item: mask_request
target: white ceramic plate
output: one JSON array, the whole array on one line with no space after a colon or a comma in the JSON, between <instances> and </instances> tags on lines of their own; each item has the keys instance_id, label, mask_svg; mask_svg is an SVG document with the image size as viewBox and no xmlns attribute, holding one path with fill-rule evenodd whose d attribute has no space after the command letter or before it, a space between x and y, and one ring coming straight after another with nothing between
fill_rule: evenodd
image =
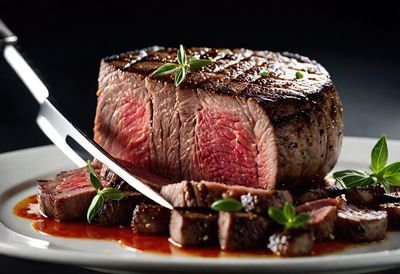
<instances>
[{"instance_id":1,"label":"white ceramic plate","mask_svg":"<svg viewBox=\"0 0 400 274\"><path fill-rule=\"evenodd\" d=\"M323 256L292 258L253 258L249 257L227 258L206 258L177 255L159 255L123 248L117 243L105 241L58 238L38 233L31 228L31 221L17 217L13 214L12 209L16 203L26 197L35 193L35 179L49 177L61 170L74 168L73 164L53 145L0 154L0 222L4 225L0 225L0 253L12 256L36 260L76 265L115 273L136 272L178 273L176 272L221 273L247 272L252 273L267 273L279 272L284 273L327 272L367 272L400 266L400 232L393 232L388 234L387 240L381 242L364 245L348 249L342 252ZM351 168L368 169L370 151L376 140L361 138L345 138L341 156L336 169ZM400 161L400 141L389 141L391 161Z\"/></svg>"}]
</instances>

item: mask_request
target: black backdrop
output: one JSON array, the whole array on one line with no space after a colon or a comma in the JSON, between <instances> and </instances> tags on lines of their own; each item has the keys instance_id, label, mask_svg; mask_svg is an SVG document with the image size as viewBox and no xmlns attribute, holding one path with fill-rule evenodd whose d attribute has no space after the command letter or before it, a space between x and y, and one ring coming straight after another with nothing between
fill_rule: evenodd
<instances>
[{"instance_id":1,"label":"black backdrop","mask_svg":"<svg viewBox=\"0 0 400 274\"><path fill-rule=\"evenodd\" d=\"M107 3L84 1L78 4L62 4L58 1L12 1L0 0L0 16L19 37L22 50L39 72L63 113L87 133L91 135L95 106L98 69L100 58L111 54L152 45L177 46L181 43L186 46L237 47L296 52L317 60L324 65L331 74L344 102L345 112L345 135L352 135L376 137L384 132L391 138L400 138L400 90L399 86L400 70L399 43L400 9L393 3L381 1L353 1L359 3L330 1L279 1L169 1L111 1ZM49 143L34 123L37 109L35 101L4 60L0 57L0 152L41 145ZM27 272L26 265L15 263L14 267L20 266ZM41 269L51 270L45 265L40 265ZM28 266L34 272L36 267Z\"/></svg>"},{"instance_id":2,"label":"black backdrop","mask_svg":"<svg viewBox=\"0 0 400 274\"><path fill-rule=\"evenodd\" d=\"M22 2L1 0L0 5L0 16L19 37L21 48L37 69L65 115L91 135L95 104L99 61L103 57L111 54L152 45L176 46L181 43L187 46L202 45L221 47L242 47L297 52L317 60L325 66L331 74L341 94L345 107L345 134L375 137L384 132L391 138L400 138L400 113L397 105L400 101L400 92L397 80L400 76L398 48L399 44L400 9L391 3L379 1L371 3L362 2L356 5L334 1L286 1L282 4L270 1L158 1L112 1L102 4L98 1L83 1L79 4L61 4L57 1L30 1ZM8 65L0 57L0 83L1 105L0 110L1 152L48 143L34 123L37 108L36 103Z\"/></svg>"}]
</instances>

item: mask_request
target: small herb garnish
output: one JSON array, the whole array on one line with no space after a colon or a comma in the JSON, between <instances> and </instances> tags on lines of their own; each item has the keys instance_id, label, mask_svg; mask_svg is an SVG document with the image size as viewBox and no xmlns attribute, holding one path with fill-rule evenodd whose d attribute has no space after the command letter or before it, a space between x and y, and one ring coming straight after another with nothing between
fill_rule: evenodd
<instances>
[{"instance_id":1,"label":"small herb garnish","mask_svg":"<svg viewBox=\"0 0 400 274\"><path fill-rule=\"evenodd\" d=\"M296 71L296 75L295 73L296 79L300 79L304 78L304 76L300 71Z\"/></svg>"},{"instance_id":2,"label":"small herb garnish","mask_svg":"<svg viewBox=\"0 0 400 274\"><path fill-rule=\"evenodd\" d=\"M124 193L118 189L110 188L103 188L102 190L101 182L96 173L92 165L90 160L87 161L87 168L89 173L90 181L93 187L97 192L96 196L93 199L88 209L87 214L87 220L90 224L94 218L99 212L102 208L104 204L105 199L114 200L120 200L124 197Z\"/></svg>"},{"instance_id":3,"label":"small herb garnish","mask_svg":"<svg viewBox=\"0 0 400 274\"><path fill-rule=\"evenodd\" d=\"M333 176L337 182L345 188L359 187L372 185L375 184L380 184L384 188L386 192L391 192L391 186L400 186L400 161L386 166L388 158L388 150L386 138L383 134L379 140L373 148L371 152L371 163L370 168L373 173L369 173L357 170L346 170L335 172Z\"/></svg>"},{"instance_id":4,"label":"small herb garnish","mask_svg":"<svg viewBox=\"0 0 400 274\"><path fill-rule=\"evenodd\" d=\"M230 198L223 198L225 199L220 199L212 203L211 208L212 209L216 211L236 212L240 211L243 207L243 205L238 200Z\"/></svg>"},{"instance_id":5,"label":"small herb garnish","mask_svg":"<svg viewBox=\"0 0 400 274\"><path fill-rule=\"evenodd\" d=\"M177 63L168 63L161 65L158 69L153 72L154 75L165 75L174 73L174 83L177 87L185 78L190 69L198 69L208 65L213 62L209 59L200 59L194 56L191 57L189 61L184 48L181 44L177 53Z\"/></svg>"},{"instance_id":6,"label":"small herb garnish","mask_svg":"<svg viewBox=\"0 0 400 274\"><path fill-rule=\"evenodd\" d=\"M274 207L269 207L268 211L268 215L276 222L281 225L285 227L285 229L298 228L304 227L308 222L310 218L310 214L308 213L301 213L296 215L295 207L290 203L286 202L283 208L283 209L278 208Z\"/></svg>"},{"instance_id":7,"label":"small herb garnish","mask_svg":"<svg viewBox=\"0 0 400 274\"><path fill-rule=\"evenodd\" d=\"M269 77L269 72L265 70L261 70L259 74L261 75L259 76L265 77Z\"/></svg>"}]
</instances>

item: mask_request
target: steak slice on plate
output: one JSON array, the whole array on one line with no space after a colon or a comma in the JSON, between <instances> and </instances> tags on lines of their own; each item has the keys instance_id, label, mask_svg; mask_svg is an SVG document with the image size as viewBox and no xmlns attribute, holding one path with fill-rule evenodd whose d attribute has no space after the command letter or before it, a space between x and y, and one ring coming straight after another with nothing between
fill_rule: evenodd
<instances>
[{"instance_id":1,"label":"steak slice on plate","mask_svg":"<svg viewBox=\"0 0 400 274\"><path fill-rule=\"evenodd\" d=\"M234 213L220 211L218 217L218 233L219 243L222 250L252 249L264 246L268 239L268 223L267 218L251 213L242 213L232 212Z\"/></svg>"},{"instance_id":2,"label":"steak slice on plate","mask_svg":"<svg viewBox=\"0 0 400 274\"><path fill-rule=\"evenodd\" d=\"M203 212L196 212L185 210L173 210L171 213L170 226L169 224L170 237L173 242L179 245L184 247L188 247L212 245L217 243L217 216L215 213Z\"/></svg>"},{"instance_id":3,"label":"steak slice on plate","mask_svg":"<svg viewBox=\"0 0 400 274\"><path fill-rule=\"evenodd\" d=\"M93 198L96 194L96 192L92 186L89 179L86 168L82 168L64 172L62 172L56 176L54 180L38 180L38 201L41 213L42 214L47 217L53 218L59 221L69 221L83 219L86 217L87 210Z\"/></svg>"},{"instance_id":4,"label":"steak slice on plate","mask_svg":"<svg viewBox=\"0 0 400 274\"><path fill-rule=\"evenodd\" d=\"M129 225L132 219L132 213L137 203L149 201L149 199L140 193L135 191L124 191L124 197L120 200L108 200L106 199L102 208L93 220L93 224L94 223L104 226L125 226Z\"/></svg>"},{"instance_id":5,"label":"steak slice on plate","mask_svg":"<svg viewBox=\"0 0 400 274\"><path fill-rule=\"evenodd\" d=\"M346 200L348 203L353 204L357 206L365 207L375 209L378 207L380 197L385 194L385 192L384 188L378 185L371 185L373 186L361 187L349 188L345 190L345 194Z\"/></svg>"},{"instance_id":6,"label":"steak slice on plate","mask_svg":"<svg viewBox=\"0 0 400 274\"><path fill-rule=\"evenodd\" d=\"M337 218L337 206L339 203L339 199L328 198L327 199L323 199L312 201L296 207L296 212L309 212L311 218L310 219L307 227L313 231L315 236L316 241L323 241L329 239L333 239L334 237L333 233L334 233L335 222Z\"/></svg>"},{"instance_id":7,"label":"steak slice on plate","mask_svg":"<svg viewBox=\"0 0 400 274\"><path fill-rule=\"evenodd\" d=\"M350 204L346 204L343 202L338 207L338 212L336 224L336 230L340 236L350 241L359 242L367 241L368 242L384 239L388 225L388 216L386 211L361 208Z\"/></svg>"},{"instance_id":8,"label":"steak slice on plate","mask_svg":"<svg viewBox=\"0 0 400 274\"><path fill-rule=\"evenodd\" d=\"M206 208L210 207L213 202L219 199L228 197L240 200L248 211L253 211L257 212L261 211L265 211L268 206L282 207L285 202L292 202L292 198L289 192L284 190L268 190L258 189L241 186L229 186L224 184L204 181L197 182L191 181L183 181L179 183L163 186L160 193L167 200L176 208Z\"/></svg>"},{"instance_id":9,"label":"steak slice on plate","mask_svg":"<svg viewBox=\"0 0 400 274\"><path fill-rule=\"evenodd\" d=\"M147 49L114 55L103 59L100 66L98 96L93 139L114 157L151 171L174 181L187 180L203 180L268 189L276 189L279 183L287 188L300 184L309 186L320 182L335 165L341 147L343 123L342 116L342 106L337 92L327 71L317 62L296 54L238 49L186 48L188 57L211 58L214 64L189 72L179 86L175 88L172 75L156 76L151 74L164 63L175 62L177 49L152 47ZM260 70L269 70L270 77L260 77ZM300 79L295 75L300 72L305 76Z\"/></svg>"},{"instance_id":10,"label":"steak slice on plate","mask_svg":"<svg viewBox=\"0 0 400 274\"><path fill-rule=\"evenodd\" d=\"M329 187L320 187L311 189L304 193L295 197L294 201L295 200L296 204L302 204L316 200L327 198L334 198L339 196L344 193L345 190L337 187L333 187L331 186Z\"/></svg>"},{"instance_id":11,"label":"steak slice on plate","mask_svg":"<svg viewBox=\"0 0 400 274\"><path fill-rule=\"evenodd\" d=\"M400 228L400 203L384 203L386 204L381 204L379 207L380 210L382 210L386 211L389 221L389 225L391 228L398 229Z\"/></svg>"},{"instance_id":12,"label":"steak slice on plate","mask_svg":"<svg viewBox=\"0 0 400 274\"><path fill-rule=\"evenodd\" d=\"M289 257L298 256L304 256L310 254L314 245L315 239L314 234L312 230L296 229L292 229L279 232L275 233L269 237L268 248L275 254L282 256L291 256Z\"/></svg>"},{"instance_id":13,"label":"steak slice on plate","mask_svg":"<svg viewBox=\"0 0 400 274\"><path fill-rule=\"evenodd\" d=\"M151 235L155 235L164 234L168 232L170 220L170 210L159 205L142 203L135 206L134 210L131 224L134 234Z\"/></svg>"}]
</instances>

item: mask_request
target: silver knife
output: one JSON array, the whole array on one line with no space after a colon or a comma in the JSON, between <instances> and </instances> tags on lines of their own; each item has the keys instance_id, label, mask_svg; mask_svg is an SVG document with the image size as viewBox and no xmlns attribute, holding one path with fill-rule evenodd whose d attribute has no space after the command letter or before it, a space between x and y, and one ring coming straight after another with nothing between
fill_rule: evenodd
<instances>
[{"instance_id":1,"label":"silver knife","mask_svg":"<svg viewBox=\"0 0 400 274\"><path fill-rule=\"evenodd\" d=\"M25 84L40 105L40 109L37 118L37 123L41 129L56 146L79 167L83 167L87 164L80 154L79 149L83 149L89 154L104 164L135 189L157 203L167 208L172 210L173 206L158 193L132 175L122 166L108 153L84 134L76 127L69 122L51 103L48 99L49 93L46 87L33 70L23 58L14 45L17 43L17 38L0 19L0 48L3 52L5 58L9 64L15 71ZM79 144L79 148L74 145L74 141Z\"/></svg>"}]
</instances>

